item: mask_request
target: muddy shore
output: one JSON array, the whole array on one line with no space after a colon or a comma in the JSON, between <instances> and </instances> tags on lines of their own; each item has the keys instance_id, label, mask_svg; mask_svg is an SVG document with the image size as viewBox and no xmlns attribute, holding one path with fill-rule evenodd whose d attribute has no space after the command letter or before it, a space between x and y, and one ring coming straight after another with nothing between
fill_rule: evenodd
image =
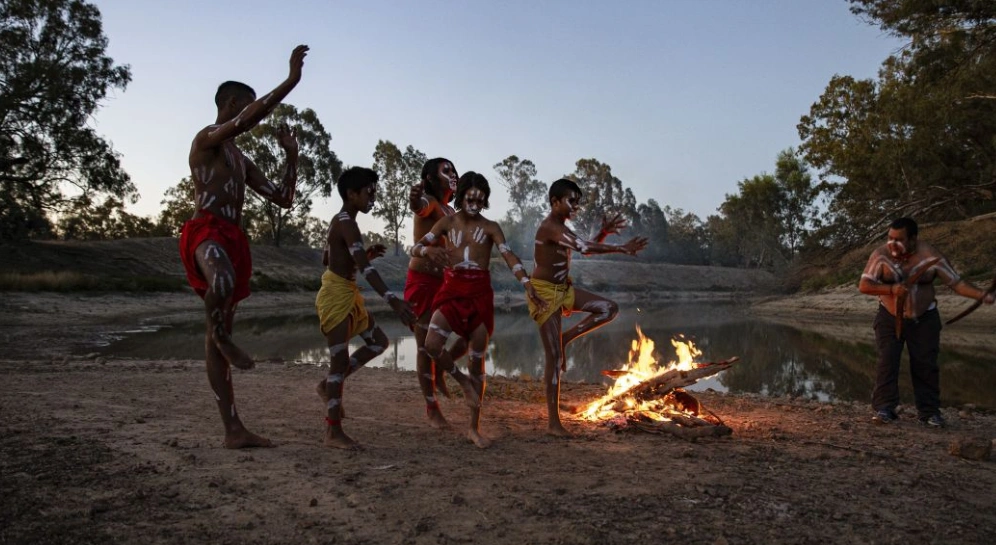
<instances>
[{"instance_id":1,"label":"muddy shore","mask_svg":"<svg viewBox=\"0 0 996 545\"><path fill-rule=\"evenodd\" d=\"M567 420L577 437L566 441L545 436L542 391L535 381L492 379L486 401L484 429L497 443L487 451L476 450L460 433L468 413L458 398L442 404L455 429L441 432L427 427L414 374L367 368L346 383L347 430L366 447L360 452L331 451L321 447L322 405L312 389L322 373L312 367L267 363L235 375L236 399L248 427L275 440L276 449L223 450L217 411L200 361L132 360L74 356L77 347L113 327L171 315L188 317L197 303L187 294L96 296L0 293L0 524L0 543L484 543L632 543L637 541L699 543L990 543L996 532L996 464L991 455L975 461L948 453L953 443L996 440L996 415L962 406L944 409L950 427L937 431L918 426L907 408L896 426L876 426L869 421L867 405L706 393L698 398L734 430L731 437L690 442L670 436L610 430L602 424ZM758 316L847 336L867 329L875 302L842 290L810 296L759 301L752 307ZM982 351L996 321L995 310L988 306L943 334L976 338ZM254 295L239 312L273 312L311 302L311 294ZM566 384L564 401L579 403L602 394L601 385ZM966 303L941 296L941 309L950 317Z\"/></svg>"}]
</instances>

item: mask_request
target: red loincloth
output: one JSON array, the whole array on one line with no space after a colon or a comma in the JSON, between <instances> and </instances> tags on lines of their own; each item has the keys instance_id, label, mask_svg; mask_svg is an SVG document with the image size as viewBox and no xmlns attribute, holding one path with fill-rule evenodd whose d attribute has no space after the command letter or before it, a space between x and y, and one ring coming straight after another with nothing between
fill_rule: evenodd
<instances>
[{"instance_id":1,"label":"red loincloth","mask_svg":"<svg viewBox=\"0 0 996 545\"><path fill-rule=\"evenodd\" d=\"M417 317L421 317L426 312L432 309L433 300L443 283L442 277L409 269L407 275L404 292L404 297L411 305Z\"/></svg>"},{"instance_id":2,"label":"red loincloth","mask_svg":"<svg viewBox=\"0 0 996 545\"><path fill-rule=\"evenodd\" d=\"M439 310L447 320L454 333L466 339L479 325L484 324L489 335L494 331L494 297L489 271L460 269L461 270L446 269L442 287L436 295L432 306L434 311Z\"/></svg>"},{"instance_id":3,"label":"red loincloth","mask_svg":"<svg viewBox=\"0 0 996 545\"><path fill-rule=\"evenodd\" d=\"M209 286L196 262L195 252L199 245L208 240L214 241L222 247L231 263L235 273L235 281L233 302L241 301L250 295L250 280L252 272L252 263L248 240L243 232L238 226L225 221L210 213L202 210L201 217L186 221L183 227L179 243L180 255L185 269L188 282L198 295L203 298Z\"/></svg>"}]
</instances>

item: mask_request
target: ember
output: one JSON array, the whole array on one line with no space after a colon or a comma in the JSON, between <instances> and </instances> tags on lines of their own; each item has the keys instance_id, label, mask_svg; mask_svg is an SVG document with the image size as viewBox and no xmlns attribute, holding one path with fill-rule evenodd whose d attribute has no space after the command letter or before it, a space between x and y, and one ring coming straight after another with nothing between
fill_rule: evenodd
<instances>
[{"instance_id":1,"label":"ember","mask_svg":"<svg viewBox=\"0 0 996 545\"><path fill-rule=\"evenodd\" d=\"M723 436L733 433L715 414L702 407L698 400L682 388L693 384L701 379L710 377L728 368L740 358L734 357L721 362L699 363L693 361L702 354L692 342L682 337L671 341L677 353L677 359L662 367L654 357L654 342L643 334L637 325L637 338L632 343L627 364L620 369L603 371L604 375L615 378L606 395L577 410L579 416L585 420L606 422L612 429L632 428L654 433L669 433L687 439L708 436Z\"/></svg>"}]
</instances>

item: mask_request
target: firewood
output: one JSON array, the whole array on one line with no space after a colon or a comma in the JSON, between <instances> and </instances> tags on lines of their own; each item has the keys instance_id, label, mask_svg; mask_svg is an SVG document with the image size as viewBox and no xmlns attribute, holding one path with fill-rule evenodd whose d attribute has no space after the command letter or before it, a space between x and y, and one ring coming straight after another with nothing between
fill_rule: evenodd
<instances>
[{"instance_id":1,"label":"firewood","mask_svg":"<svg viewBox=\"0 0 996 545\"><path fill-rule=\"evenodd\" d=\"M728 368L740 358L734 357L720 362L701 364L692 370L672 370L637 384L626 390L608 398L604 398L596 402L599 408L615 403L627 397L640 397L652 394L656 397L662 396L674 389L683 387L693 384L699 380L713 375ZM580 407L578 413L589 409L589 406Z\"/></svg>"},{"instance_id":2,"label":"firewood","mask_svg":"<svg viewBox=\"0 0 996 545\"><path fill-rule=\"evenodd\" d=\"M696 439L706 437L721 437L731 435L732 431L729 427L720 425L713 425L689 428L684 427L674 422L663 421L651 423L640 421L629 421L632 426L643 431L653 433L667 433L686 440L693 441Z\"/></svg>"}]
</instances>

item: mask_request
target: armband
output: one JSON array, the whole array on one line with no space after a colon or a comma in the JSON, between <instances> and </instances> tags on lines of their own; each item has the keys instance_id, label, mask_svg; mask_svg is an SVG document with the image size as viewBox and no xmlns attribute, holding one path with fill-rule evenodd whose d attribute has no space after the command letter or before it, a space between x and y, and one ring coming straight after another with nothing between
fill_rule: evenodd
<instances>
[{"instance_id":1,"label":"armband","mask_svg":"<svg viewBox=\"0 0 996 545\"><path fill-rule=\"evenodd\" d=\"M525 276L519 281L523 284L531 283L530 282L530 278L527 276Z\"/></svg>"}]
</instances>

